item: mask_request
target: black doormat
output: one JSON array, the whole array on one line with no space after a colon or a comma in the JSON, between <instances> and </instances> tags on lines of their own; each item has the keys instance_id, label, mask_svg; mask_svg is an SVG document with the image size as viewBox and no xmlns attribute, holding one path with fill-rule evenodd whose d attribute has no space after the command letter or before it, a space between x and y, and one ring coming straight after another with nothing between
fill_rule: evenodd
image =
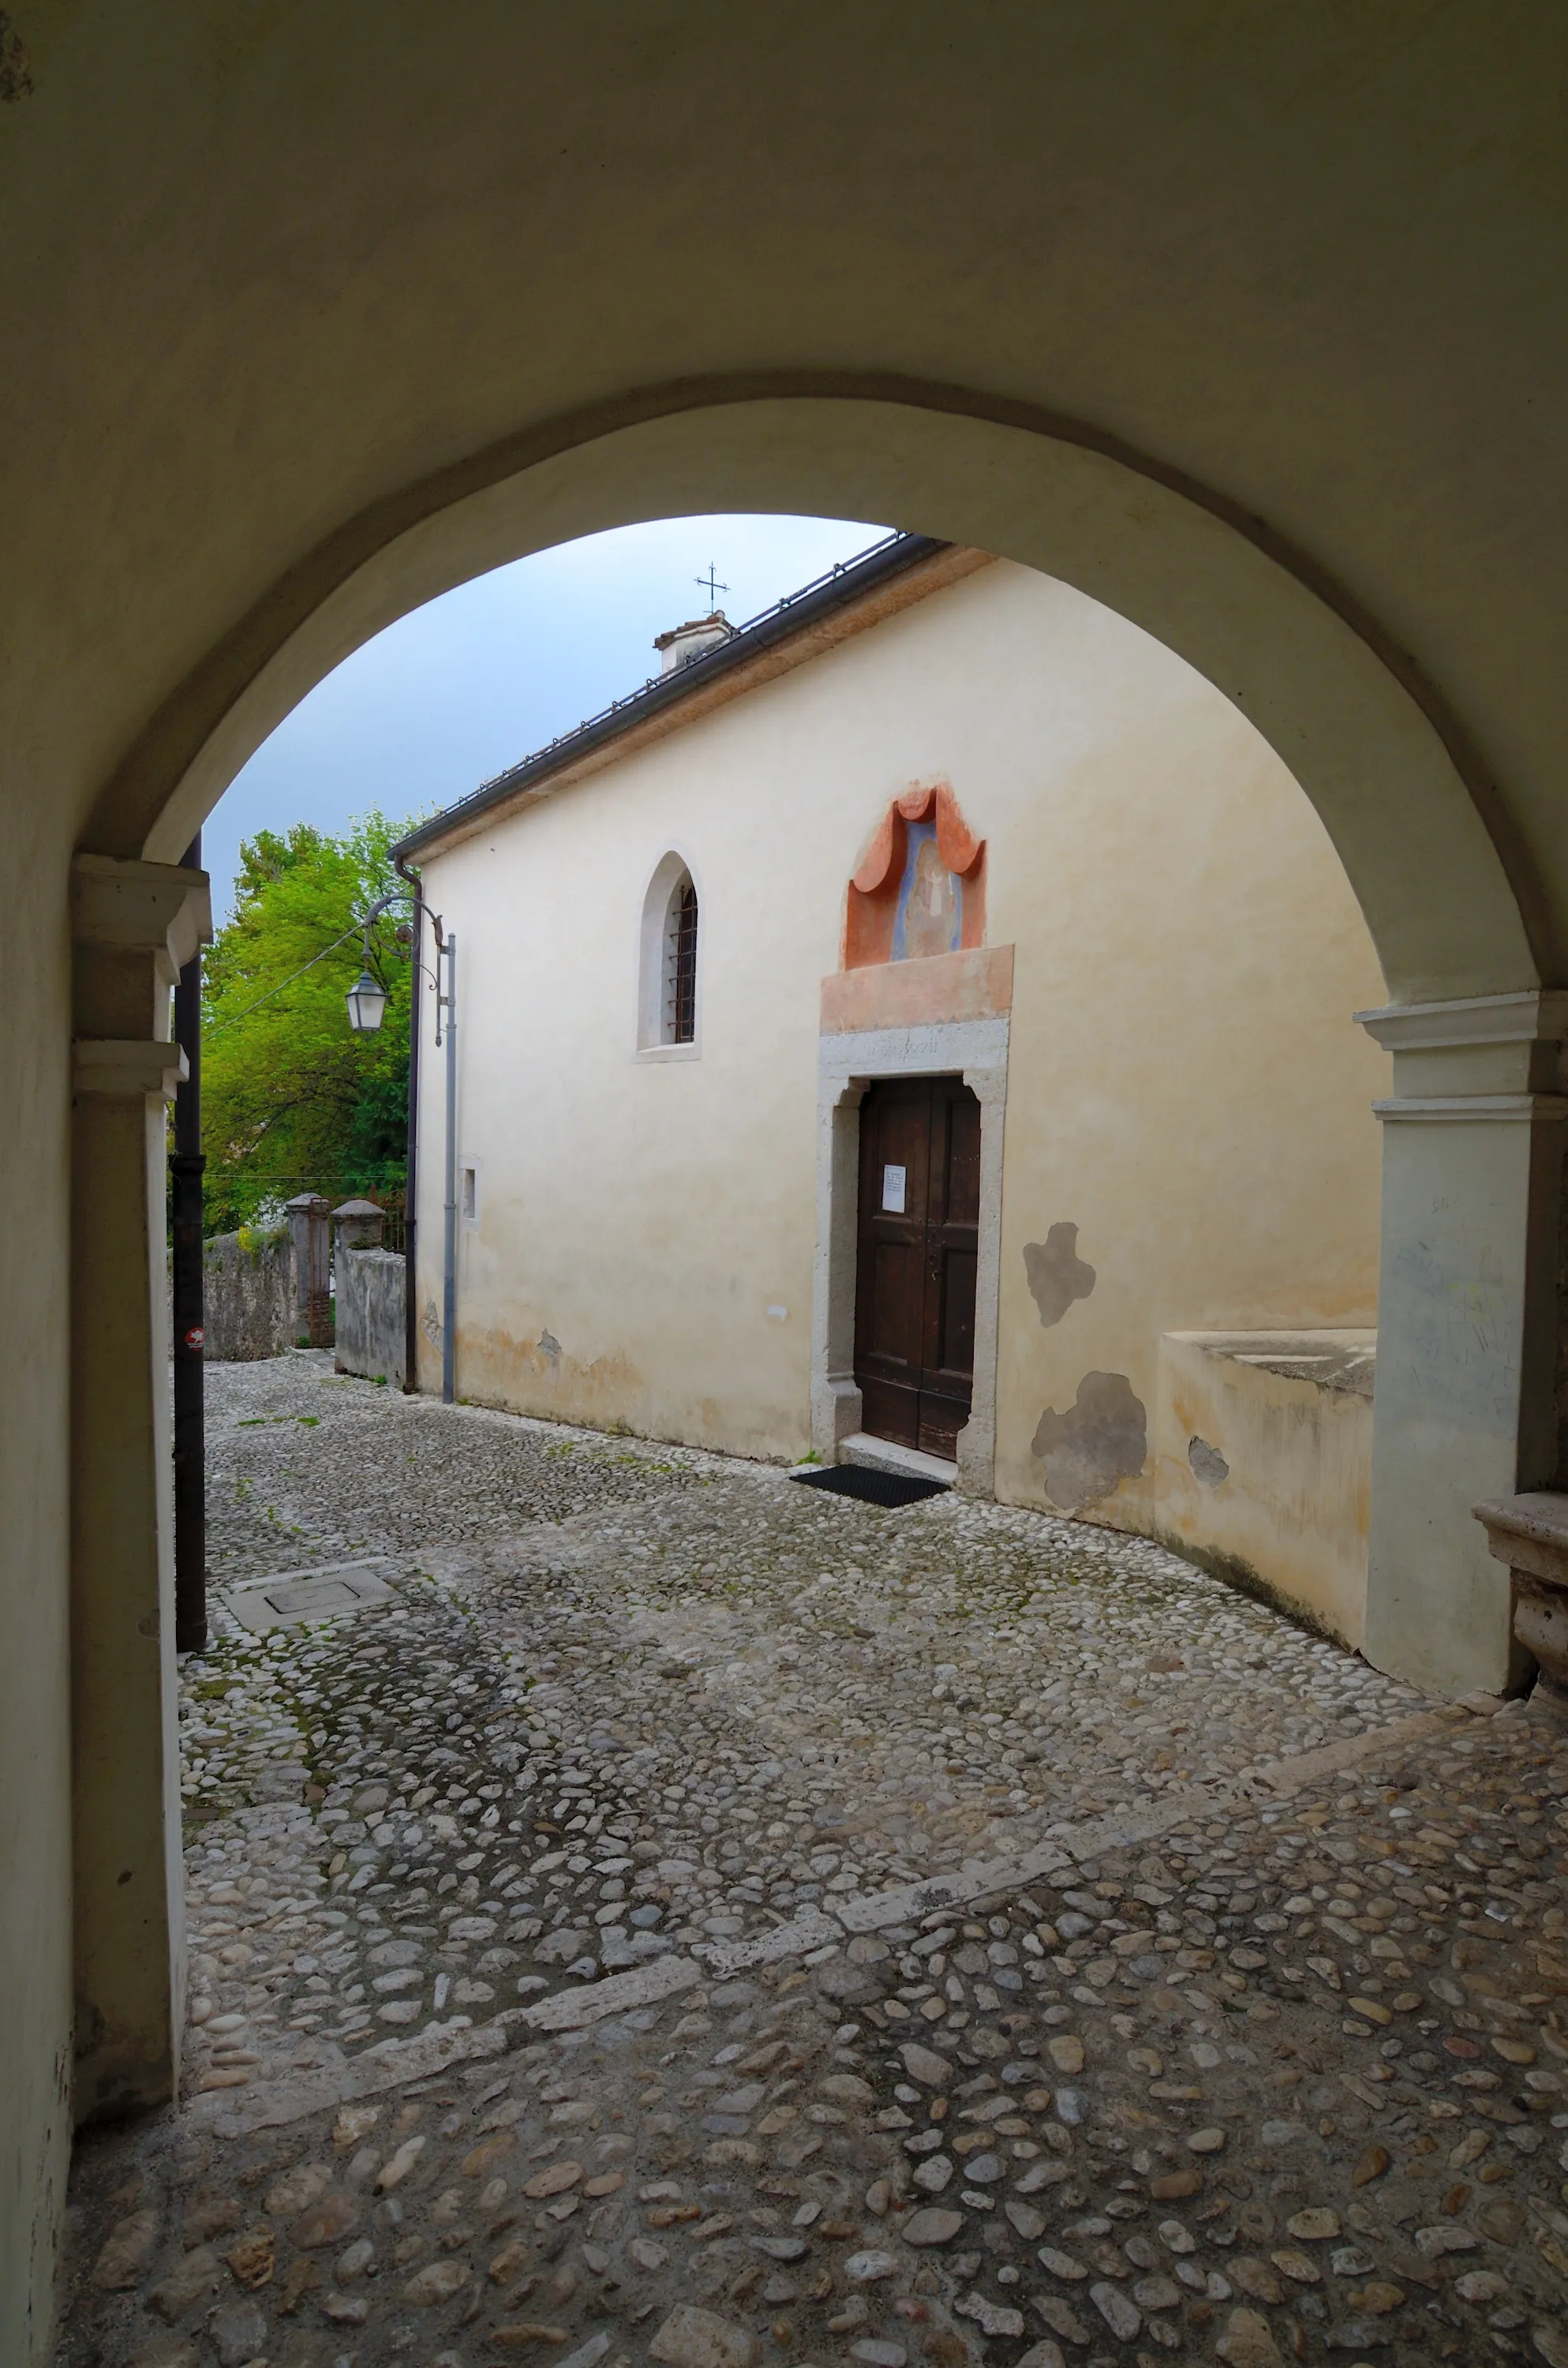
<instances>
[{"instance_id":1,"label":"black doormat","mask_svg":"<svg viewBox=\"0 0 1568 2368\"><path fill-rule=\"evenodd\" d=\"M897 1508L948 1491L949 1484L918 1476L897 1474L854 1464L847 1464L810 1471L796 1471L789 1476L801 1484L886 1508Z\"/></svg>"}]
</instances>

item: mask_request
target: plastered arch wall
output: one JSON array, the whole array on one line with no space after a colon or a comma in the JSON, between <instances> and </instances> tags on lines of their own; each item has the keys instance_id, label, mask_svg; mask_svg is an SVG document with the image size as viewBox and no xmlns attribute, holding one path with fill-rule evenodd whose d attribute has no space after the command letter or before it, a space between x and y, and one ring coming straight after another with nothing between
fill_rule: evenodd
<instances>
[{"instance_id":1,"label":"plastered arch wall","mask_svg":"<svg viewBox=\"0 0 1568 2368\"><path fill-rule=\"evenodd\" d=\"M1324 819L1364 910L1395 1001L1527 988L1540 975L1505 826L1482 809L1483 772L1434 692L1312 569L1221 501L1048 416L990 417L983 398L913 387L875 394L675 390L627 401L647 416L623 426L593 412L541 427L344 524L230 629L156 713L101 794L85 840L98 850L173 861L245 758L307 690L369 634L444 589L524 552L639 518L726 508L876 516L993 551L1074 584L1176 649L1238 705L1287 762Z\"/></svg>"}]
</instances>

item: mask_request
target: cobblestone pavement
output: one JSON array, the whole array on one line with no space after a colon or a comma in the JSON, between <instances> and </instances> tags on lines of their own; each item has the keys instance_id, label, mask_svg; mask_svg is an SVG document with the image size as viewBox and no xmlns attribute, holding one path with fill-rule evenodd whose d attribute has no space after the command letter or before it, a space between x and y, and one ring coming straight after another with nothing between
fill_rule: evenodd
<instances>
[{"instance_id":1,"label":"cobblestone pavement","mask_svg":"<svg viewBox=\"0 0 1568 2368\"><path fill-rule=\"evenodd\" d=\"M516 2355L568 2368L773 2368L773 2363L1090 2368L1165 2362L1568 2361L1567 1737L1524 1705L1435 1705L1145 1543L946 1497L891 1513L790 1484L779 1471L394 1396L302 1355L209 1374L213 1573L231 1607L256 1606L244 1581L371 1555L391 1593L352 1615L253 1632L222 1610L211 1651L184 1668L192 2019L182 2109L81 2145L71 2201L65 2368L367 2368L393 2360L463 2368Z\"/></svg>"}]
</instances>

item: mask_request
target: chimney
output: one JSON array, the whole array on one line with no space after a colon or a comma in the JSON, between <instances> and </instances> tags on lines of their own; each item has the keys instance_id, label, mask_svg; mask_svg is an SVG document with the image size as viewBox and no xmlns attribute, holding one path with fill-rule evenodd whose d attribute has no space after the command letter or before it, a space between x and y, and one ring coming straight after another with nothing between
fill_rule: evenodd
<instances>
[{"instance_id":1,"label":"chimney","mask_svg":"<svg viewBox=\"0 0 1568 2368\"><path fill-rule=\"evenodd\" d=\"M706 618L687 621L657 637L653 644L662 656L662 675L666 676L689 664L733 637L735 630L722 612L714 611Z\"/></svg>"}]
</instances>

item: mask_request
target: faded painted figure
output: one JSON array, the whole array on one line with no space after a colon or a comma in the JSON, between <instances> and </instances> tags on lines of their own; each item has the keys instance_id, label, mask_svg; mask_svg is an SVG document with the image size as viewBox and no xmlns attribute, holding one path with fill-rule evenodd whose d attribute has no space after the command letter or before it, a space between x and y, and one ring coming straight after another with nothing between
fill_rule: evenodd
<instances>
[{"instance_id":1,"label":"faded painted figure","mask_svg":"<svg viewBox=\"0 0 1568 2368\"><path fill-rule=\"evenodd\" d=\"M961 884L942 861L933 825L924 825L912 831L909 863L901 894L899 920L895 928L894 952L896 959L917 959L957 951L961 941Z\"/></svg>"},{"instance_id":2,"label":"faded painted figure","mask_svg":"<svg viewBox=\"0 0 1568 2368\"><path fill-rule=\"evenodd\" d=\"M981 552L897 535L777 615L735 631L721 617L677 668L592 735L568 736L420 828L403 849L467 951L458 1156L485 1185L460 1214L456 1360L461 1397L762 1457L904 1463L981 1493L1171 1539L1358 1638L1366 1562L1365 1401L1328 1402L1313 1342L1370 1339L1376 1315L1379 1141L1370 1104L1387 1087L1387 1059L1351 1022L1383 989L1360 913L1319 821L1285 767L1234 707L1167 649L1074 589ZM679 1029L660 1024L669 992L671 883L691 885ZM440 1243L441 1144L421 1144L425 1258ZM1277 1398L1292 1389L1304 1400L1281 1458ZM440 1326L426 1319L420 1383L437 1379ZM426 1262L416 1304L432 1307L440 1279Z\"/></svg>"}]
</instances>

